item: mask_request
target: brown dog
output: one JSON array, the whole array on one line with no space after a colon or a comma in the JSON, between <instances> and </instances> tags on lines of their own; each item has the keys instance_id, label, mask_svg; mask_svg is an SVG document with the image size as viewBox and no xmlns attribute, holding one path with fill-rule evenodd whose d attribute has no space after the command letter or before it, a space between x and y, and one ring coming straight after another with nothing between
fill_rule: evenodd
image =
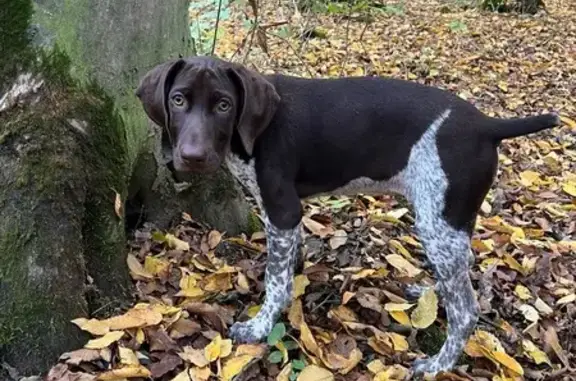
<instances>
[{"instance_id":1,"label":"brown dog","mask_svg":"<svg viewBox=\"0 0 576 381\"><path fill-rule=\"evenodd\" d=\"M435 373L453 368L478 319L477 305L468 270L471 253L470 242L478 210L492 183L498 164L497 148L502 139L533 133L559 124L558 116L553 114L505 120L488 117L469 103L446 91L407 81L370 77L331 79L308 79L279 75L263 76L239 65L208 57L196 57L169 61L155 68L145 76L137 92L147 113L153 121L164 128L164 141L172 152L175 170L207 172L216 170L224 162L236 177L255 197L266 220L268 259L266 271L266 299L257 316L246 322L237 322L230 329L231 336L242 342L258 341L269 334L279 314L290 300L295 260L300 237L301 199L320 194L340 194L398 192L415 206L416 228L437 279L437 289L444 302L448 319L448 337L439 353L428 360L417 360L414 365L415 372Z\"/></svg>"}]
</instances>

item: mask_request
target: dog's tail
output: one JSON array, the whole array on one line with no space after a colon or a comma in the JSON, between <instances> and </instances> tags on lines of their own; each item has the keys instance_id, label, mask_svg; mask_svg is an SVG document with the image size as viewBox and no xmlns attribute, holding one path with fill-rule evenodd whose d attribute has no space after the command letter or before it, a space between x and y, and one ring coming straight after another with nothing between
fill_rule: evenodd
<instances>
[{"instance_id":1,"label":"dog's tail","mask_svg":"<svg viewBox=\"0 0 576 381\"><path fill-rule=\"evenodd\" d=\"M488 135L493 139L499 141L505 139L512 138L529 134L554 127L559 126L561 122L558 114L554 113L548 113L540 115L522 118L502 119L491 118L489 125L486 128Z\"/></svg>"}]
</instances>

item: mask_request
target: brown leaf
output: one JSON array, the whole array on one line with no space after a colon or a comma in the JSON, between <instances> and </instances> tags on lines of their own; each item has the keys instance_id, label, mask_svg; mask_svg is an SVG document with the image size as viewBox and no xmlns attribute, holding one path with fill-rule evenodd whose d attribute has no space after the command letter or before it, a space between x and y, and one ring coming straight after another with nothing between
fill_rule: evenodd
<instances>
[{"instance_id":1,"label":"brown leaf","mask_svg":"<svg viewBox=\"0 0 576 381\"><path fill-rule=\"evenodd\" d=\"M171 354L166 354L161 358L160 362L152 363L149 367L152 377L156 379L161 377L167 373L173 371L177 367L182 364L182 360L179 356Z\"/></svg>"},{"instance_id":2,"label":"brown leaf","mask_svg":"<svg viewBox=\"0 0 576 381\"><path fill-rule=\"evenodd\" d=\"M46 381L95 381L96 377L95 375L79 372L72 372L68 370L68 366L64 364L58 364L51 368L46 378Z\"/></svg>"},{"instance_id":3,"label":"brown leaf","mask_svg":"<svg viewBox=\"0 0 576 381\"><path fill-rule=\"evenodd\" d=\"M76 350L71 352L66 352L60 356L59 360L64 361L68 364L74 365L78 365L82 362L90 362L101 358L101 354L100 350L92 349L83 349Z\"/></svg>"}]
</instances>

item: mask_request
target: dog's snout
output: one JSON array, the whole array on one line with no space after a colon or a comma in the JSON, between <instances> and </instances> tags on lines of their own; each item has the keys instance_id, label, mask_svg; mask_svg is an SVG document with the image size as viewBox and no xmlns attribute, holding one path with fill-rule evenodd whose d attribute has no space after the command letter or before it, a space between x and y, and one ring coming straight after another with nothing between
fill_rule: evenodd
<instances>
[{"instance_id":1,"label":"dog's snout","mask_svg":"<svg viewBox=\"0 0 576 381\"><path fill-rule=\"evenodd\" d=\"M208 156L206 150L202 149L202 147L197 146L189 144L186 144L181 147L180 151L180 155L183 161L189 164L202 164L206 162Z\"/></svg>"}]
</instances>

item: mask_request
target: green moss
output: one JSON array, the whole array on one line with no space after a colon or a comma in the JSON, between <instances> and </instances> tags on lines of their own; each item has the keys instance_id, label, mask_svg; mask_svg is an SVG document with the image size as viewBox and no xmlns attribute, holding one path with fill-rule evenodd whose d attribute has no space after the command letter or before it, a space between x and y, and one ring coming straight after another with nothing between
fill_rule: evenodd
<instances>
[{"instance_id":1,"label":"green moss","mask_svg":"<svg viewBox=\"0 0 576 381\"><path fill-rule=\"evenodd\" d=\"M439 351L446 339L446 334L441 328L436 325L433 325L425 330L419 331L416 339L419 346L422 351L428 355L434 355Z\"/></svg>"},{"instance_id":2,"label":"green moss","mask_svg":"<svg viewBox=\"0 0 576 381\"><path fill-rule=\"evenodd\" d=\"M0 0L0 45L2 48L2 54L0 54L0 83L14 75L17 69L17 65L26 67L32 60L33 56L28 49L29 41L28 28L33 12L31 0ZM18 56L18 61L13 58Z\"/></svg>"},{"instance_id":3,"label":"green moss","mask_svg":"<svg viewBox=\"0 0 576 381\"><path fill-rule=\"evenodd\" d=\"M252 212L249 212L248 216L247 227L247 235L251 235L256 232L261 231L264 229L260 220L256 214Z\"/></svg>"}]
</instances>

